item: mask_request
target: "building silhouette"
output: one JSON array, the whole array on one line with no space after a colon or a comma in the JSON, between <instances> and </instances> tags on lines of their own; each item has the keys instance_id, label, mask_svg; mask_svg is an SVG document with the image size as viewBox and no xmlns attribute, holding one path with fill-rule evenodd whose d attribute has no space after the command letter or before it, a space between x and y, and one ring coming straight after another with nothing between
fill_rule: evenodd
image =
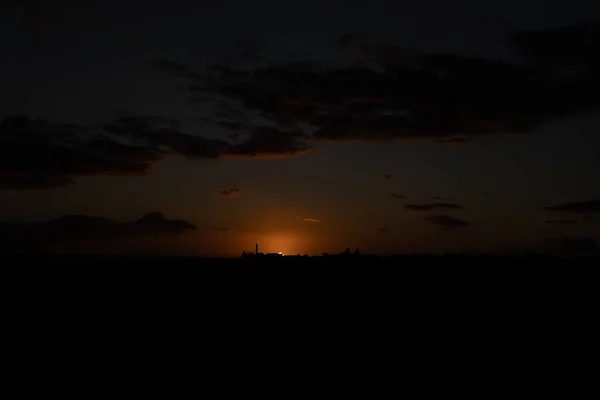
<instances>
[{"instance_id":1,"label":"building silhouette","mask_svg":"<svg viewBox=\"0 0 600 400\"><path fill-rule=\"evenodd\" d=\"M259 252L259 246L257 242L255 245L255 251L254 253L250 252L248 253L244 251L242 254L242 258L249 257L282 257L283 253L279 252L273 253L266 253Z\"/></svg>"},{"instance_id":2,"label":"building silhouette","mask_svg":"<svg viewBox=\"0 0 600 400\"><path fill-rule=\"evenodd\" d=\"M266 253L259 252L259 246L257 242L255 245L255 253L249 252L245 252L247 251L242 252L242 258L251 257L266 257L270 258L277 257L282 257L285 255L280 252L270 253ZM352 252L350 248L346 248L345 252L334 254L327 252L322 253L322 257L350 257L363 256L360 252L359 248L357 248ZM303 257L309 257L306 253ZM296 257L300 257L299 253Z\"/></svg>"}]
</instances>

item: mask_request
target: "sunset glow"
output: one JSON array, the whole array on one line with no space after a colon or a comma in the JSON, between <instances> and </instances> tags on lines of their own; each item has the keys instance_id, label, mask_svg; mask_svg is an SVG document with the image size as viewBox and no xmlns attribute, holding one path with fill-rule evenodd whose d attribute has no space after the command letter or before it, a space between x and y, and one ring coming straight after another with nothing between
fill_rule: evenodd
<instances>
[{"instance_id":1,"label":"sunset glow","mask_svg":"<svg viewBox=\"0 0 600 400\"><path fill-rule=\"evenodd\" d=\"M524 0L489 0L480 8L472 1L426 0L408 3L389 0L256 2L232 0L208 8L204 2L78 1L15 0L2 3L0 44L4 55L0 69L0 252L74 252L234 257L257 252L271 258L344 253L348 248L366 254L442 254L455 252L564 251L593 249L600 237L600 144L598 109L600 86L600 18L598 0L573 0L562 6L540 6ZM32 24L39 17L51 23Z\"/></svg>"}]
</instances>

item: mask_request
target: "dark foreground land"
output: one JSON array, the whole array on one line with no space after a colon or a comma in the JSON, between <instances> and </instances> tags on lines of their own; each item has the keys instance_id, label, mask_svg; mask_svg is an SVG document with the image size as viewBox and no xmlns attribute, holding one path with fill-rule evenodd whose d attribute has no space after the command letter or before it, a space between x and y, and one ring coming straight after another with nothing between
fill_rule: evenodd
<instances>
[{"instance_id":1,"label":"dark foreground land","mask_svg":"<svg viewBox=\"0 0 600 400\"><path fill-rule=\"evenodd\" d=\"M382 257L372 256L340 256L318 257L296 256L274 257L218 258L137 256L91 255L24 255L0 255L0 266L9 267L104 267L108 268L147 267L228 267L232 268L289 267L339 267L348 268L376 266L383 267L400 267L404 268L421 267L437 268L442 267L454 268L469 267L532 267L551 266L600 265L600 256L559 257L536 255L505 256L489 255L417 255Z\"/></svg>"},{"instance_id":2,"label":"dark foreground land","mask_svg":"<svg viewBox=\"0 0 600 400\"><path fill-rule=\"evenodd\" d=\"M365 256L320 258L296 257L216 259L94 256L65 256L22 255L0 257L0 287L6 308L28 304L27 317L32 310L51 308L52 312L73 309L77 318L109 308L112 313L126 319L133 318L141 312L148 314L175 315L182 320L193 322L202 321L207 312L223 318L243 314L246 318L263 313L270 313L272 321L308 309L326 319L333 318L341 312L373 315L395 324L411 312L426 320L443 309L449 317L469 309L475 321L511 306L512 311L529 320L540 313L573 312L598 302L598 269L600 259L591 257L559 258L536 256L517 257L479 256L414 256L379 258Z\"/></svg>"}]
</instances>

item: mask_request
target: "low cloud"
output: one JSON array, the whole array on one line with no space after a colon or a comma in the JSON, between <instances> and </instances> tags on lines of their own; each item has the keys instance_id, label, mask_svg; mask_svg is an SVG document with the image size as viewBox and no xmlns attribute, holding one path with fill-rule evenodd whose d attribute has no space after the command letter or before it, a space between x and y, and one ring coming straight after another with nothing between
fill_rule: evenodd
<instances>
[{"instance_id":1,"label":"low cloud","mask_svg":"<svg viewBox=\"0 0 600 400\"><path fill-rule=\"evenodd\" d=\"M579 214L594 213L600 213L600 200L592 200L588 201L582 201L569 203L565 203L542 208L543 210L553 212L558 212Z\"/></svg>"},{"instance_id":2,"label":"low cloud","mask_svg":"<svg viewBox=\"0 0 600 400\"><path fill-rule=\"evenodd\" d=\"M384 178L389 180L393 178L392 174L388 173L383 175Z\"/></svg>"},{"instance_id":3,"label":"low cloud","mask_svg":"<svg viewBox=\"0 0 600 400\"><path fill-rule=\"evenodd\" d=\"M453 203L449 203L435 202L437 203L419 204L410 204L404 205L404 208L408 210L419 211L425 211L437 209L463 209L463 207Z\"/></svg>"},{"instance_id":4,"label":"low cloud","mask_svg":"<svg viewBox=\"0 0 600 400\"><path fill-rule=\"evenodd\" d=\"M159 149L147 146L132 146L116 141L105 135L92 132L90 128L69 124L50 123L42 119L32 120L26 117L8 117L0 123L0 189L50 189L70 185L80 177L105 175L112 176L137 176L147 174L152 164L162 159L163 154Z\"/></svg>"},{"instance_id":5,"label":"low cloud","mask_svg":"<svg viewBox=\"0 0 600 400\"><path fill-rule=\"evenodd\" d=\"M518 32L513 38L513 44L519 54L525 59L537 65L550 66L561 66L568 65L580 67L585 71L598 73L600 64L600 24L596 23L584 23L576 25L558 27L541 30L526 30Z\"/></svg>"},{"instance_id":6,"label":"low cloud","mask_svg":"<svg viewBox=\"0 0 600 400\"><path fill-rule=\"evenodd\" d=\"M392 193L389 195L393 198L398 199L405 199L406 197L406 196L394 193Z\"/></svg>"},{"instance_id":7,"label":"low cloud","mask_svg":"<svg viewBox=\"0 0 600 400\"><path fill-rule=\"evenodd\" d=\"M431 199L438 201L450 201L454 198L450 197L435 196Z\"/></svg>"},{"instance_id":8,"label":"low cloud","mask_svg":"<svg viewBox=\"0 0 600 400\"><path fill-rule=\"evenodd\" d=\"M436 215L438 216L427 217L426 220L442 228L446 229L450 229L466 227L472 225L465 221L455 218L451 216L443 215Z\"/></svg>"},{"instance_id":9,"label":"low cloud","mask_svg":"<svg viewBox=\"0 0 600 400\"><path fill-rule=\"evenodd\" d=\"M261 126L249 128L249 136L240 136L237 142L211 138L182 132L178 121L158 116L123 116L99 128L93 128L64 123L53 123L40 119L32 119L22 116L9 116L0 123L0 189L51 189L74 184L78 179L89 176L138 176L147 174L153 165L168 155L176 154L195 159L242 158L270 158L293 157L310 152L313 148L308 136L298 129L283 129Z\"/></svg>"},{"instance_id":10,"label":"low cloud","mask_svg":"<svg viewBox=\"0 0 600 400\"><path fill-rule=\"evenodd\" d=\"M221 190L220 193L222 196L227 197L233 197L239 195L241 192L241 190L237 188L233 187L235 188L225 189Z\"/></svg>"},{"instance_id":11,"label":"low cloud","mask_svg":"<svg viewBox=\"0 0 600 400\"><path fill-rule=\"evenodd\" d=\"M0 223L0 237L2 244L8 246L3 250L20 249L26 251L30 249L41 249L49 245L65 242L81 242L85 241L98 243L139 238L148 238L165 235L172 236L196 230L194 225L184 220L174 219L167 219L162 213L154 211L148 213L136 220L128 222L121 222L102 217L74 214L40 223Z\"/></svg>"},{"instance_id":12,"label":"low cloud","mask_svg":"<svg viewBox=\"0 0 600 400\"><path fill-rule=\"evenodd\" d=\"M378 232L383 233L388 233L389 231L387 229L383 228L378 228Z\"/></svg>"}]
</instances>

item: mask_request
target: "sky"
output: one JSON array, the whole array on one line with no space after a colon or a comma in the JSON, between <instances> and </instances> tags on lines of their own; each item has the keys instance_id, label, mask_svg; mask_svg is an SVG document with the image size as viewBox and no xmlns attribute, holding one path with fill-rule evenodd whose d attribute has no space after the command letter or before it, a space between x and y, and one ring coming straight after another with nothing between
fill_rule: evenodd
<instances>
[{"instance_id":1,"label":"sky","mask_svg":"<svg viewBox=\"0 0 600 400\"><path fill-rule=\"evenodd\" d=\"M600 72L600 16L595 1L574 0L560 6L540 1L353 1L138 1L11 0L0 6L0 167L0 250L147 253L235 257L259 244L261 251L291 254L318 254L360 248L363 253L390 254L461 252L495 252L579 243L584 247L600 239L600 109L597 96Z\"/></svg>"}]
</instances>

